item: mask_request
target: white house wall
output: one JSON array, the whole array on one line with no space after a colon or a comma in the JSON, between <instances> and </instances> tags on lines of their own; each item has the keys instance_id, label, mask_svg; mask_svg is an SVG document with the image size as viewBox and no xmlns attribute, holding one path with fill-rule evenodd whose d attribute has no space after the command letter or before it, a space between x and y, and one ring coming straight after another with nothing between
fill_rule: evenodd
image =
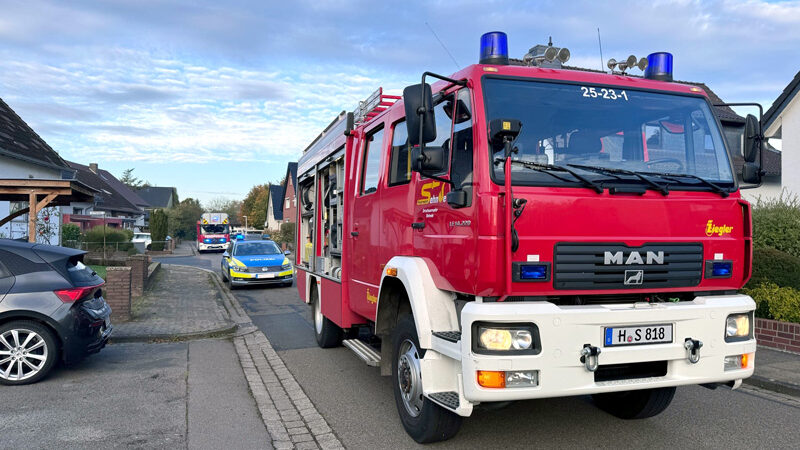
<instances>
[{"instance_id":1,"label":"white house wall","mask_svg":"<svg viewBox=\"0 0 800 450\"><path fill-rule=\"evenodd\" d=\"M0 155L0 178L25 179L31 178L42 179L61 179L61 175L60 171L24 162L17 159Z\"/></svg>"}]
</instances>

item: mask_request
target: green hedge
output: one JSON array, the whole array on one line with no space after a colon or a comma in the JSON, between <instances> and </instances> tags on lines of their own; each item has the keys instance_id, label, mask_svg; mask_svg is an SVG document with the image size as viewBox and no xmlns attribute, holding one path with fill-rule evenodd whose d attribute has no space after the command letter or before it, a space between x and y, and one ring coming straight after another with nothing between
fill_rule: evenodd
<instances>
[{"instance_id":1,"label":"green hedge","mask_svg":"<svg viewBox=\"0 0 800 450\"><path fill-rule=\"evenodd\" d=\"M770 282L775 284L780 287L789 287L800 290L800 258L794 256L779 250L772 248L754 248L753 271L752 276L746 287L756 287L765 283Z\"/></svg>"},{"instance_id":2,"label":"green hedge","mask_svg":"<svg viewBox=\"0 0 800 450\"><path fill-rule=\"evenodd\" d=\"M756 316L764 318L782 321L800 323L800 291L790 287L782 287L770 282L766 282L754 288L747 288L743 291L755 299L757 305Z\"/></svg>"},{"instance_id":3,"label":"green hedge","mask_svg":"<svg viewBox=\"0 0 800 450\"><path fill-rule=\"evenodd\" d=\"M800 201L797 196L781 194L778 198L771 200L764 200L760 199L754 204L752 212L754 239L754 245L758 248L773 248L790 254L796 257L800 257Z\"/></svg>"},{"instance_id":4,"label":"green hedge","mask_svg":"<svg viewBox=\"0 0 800 450\"><path fill-rule=\"evenodd\" d=\"M133 232L129 230L110 227L105 226L105 234L103 226L96 226L85 233L84 240L88 245L90 251L101 251L103 246L104 241L108 250L114 250L127 251L134 246L130 242L133 236Z\"/></svg>"}]
</instances>

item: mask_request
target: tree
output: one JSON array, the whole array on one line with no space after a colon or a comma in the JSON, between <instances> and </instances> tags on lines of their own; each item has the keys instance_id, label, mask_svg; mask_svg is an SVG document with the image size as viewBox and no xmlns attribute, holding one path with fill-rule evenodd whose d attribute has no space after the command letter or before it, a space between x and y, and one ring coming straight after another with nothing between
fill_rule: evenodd
<instances>
[{"instance_id":1,"label":"tree","mask_svg":"<svg viewBox=\"0 0 800 450\"><path fill-rule=\"evenodd\" d=\"M267 208L267 204L269 196L269 189L268 185L255 185L250 191L244 200L241 205L241 215L248 217L247 221L248 225L257 228L262 228L266 220Z\"/></svg>"},{"instance_id":2,"label":"tree","mask_svg":"<svg viewBox=\"0 0 800 450\"><path fill-rule=\"evenodd\" d=\"M172 236L179 237L183 239L196 240L197 234L196 225L201 216L205 211L198 200L191 198L187 198L182 201L174 208L169 211L169 232Z\"/></svg>"},{"instance_id":3,"label":"tree","mask_svg":"<svg viewBox=\"0 0 800 450\"><path fill-rule=\"evenodd\" d=\"M225 213L229 216L229 220L236 223L240 223L241 219L240 215L241 211L242 201L238 200L232 200L220 197L213 199L206 204L204 204L204 208L205 212L213 213L220 212Z\"/></svg>"},{"instance_id":4,"label":"tree","mask_svg":"<svg viewBox=\"0 0 800 450\"><path fill-rule=\"evenodd\" d=\"M143 180L136 177L132 174L135 169L133 167L128 169L124 170L122 175L118 180L123 183L132 189L136 189L150 186L149 182Z\"/></svg>"},{"instance_id":5,"label":"tree","mask_svg":"<svg viewBox=\"0 0 800 450\"><path fill-rule=\"evenodd\" d=\"M161 209L154 211L150 219L150 227L152 242L151 246L152 250L160 251L164 249L164 242L166 238L168 227L168 215Z\"/></svg>"}]
</instances>

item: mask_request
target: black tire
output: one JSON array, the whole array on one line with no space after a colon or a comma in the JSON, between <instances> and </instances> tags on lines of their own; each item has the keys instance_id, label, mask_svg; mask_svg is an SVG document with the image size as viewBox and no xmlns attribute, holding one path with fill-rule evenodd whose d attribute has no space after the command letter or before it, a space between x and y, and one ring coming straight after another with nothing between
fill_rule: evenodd
<instances>
[{"instance_id":1,"label":"black tire","mask_svg":"<svg viewBox=\"0 0 800 450\"><path fill-rule=\"evenodd\" d=\"M315 286L312 286L311 291L312 325L314 329L315 337L319 347L324 348L331 348L340 346L343 338L343 330L337 325L321 314L318 292Z\"/></svg>"},{"instance_id":2,"label":"black tire","mask_svg":"<svg viewBox=\"0 0 800 450\"><path fill-rule=\"evenodd\" d=\"M224 282L226 282L228 279L228 275L225 270L223 265L222 267L221 265L221 276Z\"/></svg>"},{"instance_id":3,"label":"black tire","mask_svg":"<svg viewBox=\"0 0 800 450\"><path fill-rule=\"evenodd\" d=\"M403 398L399 380L400 353L402 345L405 341L410 340L418 350L420 360L424 357L425 351L420 346L413 316L406 314L400 318L392 336L393 355L392 368L392 382L396 406L403 426L408 434L418 443L429 443L448 440L457 434L462 423L462 417L434 403L426 397L422 397L422 405L416 417L411 414L406 406Z\"/></svg>"},{"instance_id":4,"label":"black tire","mask_svg":"<svg viewBox=\"0 0 800 450\"><path fill-rule=\"evenodd\" d=\"M0 374L0 384L5 385L22 385L35 383L41 380L49 374L55 366L59 358L59 346L55 334L47 327L37 322L24 320L19 320L6 323L0 326L0 336L12 330L19 330L18 332L21 340L25 340L22 335L26 337L30 331L39 335L44 344L29 353L33 355L45 357L44 362L35 374L21 380L6 379ZM10 363L0 364L2 371L5 371ZM6 351L8 350L4 344L0 343L0 350ZM11 356L0 356L0 362ZM26 365L23 370L23 376L25 376L25 370L31 370ZM29 347L38 342L30 341ZM12 371L9 376L13 375L16 371L12 369ZM13 346L15 342L8 342Z\"/></svg>"},{"instance_id":5,"label":"black tire","mask_svg":"<svg viewBox=\"0 0 800 450\"><path fill-rule=\"evenodd\" d=\"M602 410L619 418L628 420L633 419L643 419L655 416L667 409L673 399L676 389L675 387L661 388L599 394L595 394L592 396L596 406Z\"/></svg>"}]
</instances>

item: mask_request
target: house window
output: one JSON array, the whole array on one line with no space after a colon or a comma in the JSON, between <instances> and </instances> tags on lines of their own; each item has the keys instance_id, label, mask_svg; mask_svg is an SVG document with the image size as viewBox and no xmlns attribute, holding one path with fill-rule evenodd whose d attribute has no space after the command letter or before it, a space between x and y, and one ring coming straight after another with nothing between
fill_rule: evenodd
<instances>
[{"instance_id":1,"label":"house window","mask_svg":"<svg viewBox=\"0 0 800 450\"><path fill-rule=\"evenodd\" d=\"M285 204L285 209L289 209L290 207L290 200L288 199L286 199Z\"/></svg>"},{"instance_id":2,"label":"house window","mask_svg":"<svg viewBox=\"0 0 800 450\"><path fill-rule=\"evenodd\" d=\"M75 207L74 209L73 207L73 214L76 215L80 215L84 214L84 210L83 208L79 208Z\"/></svg>"}]
</instances>

